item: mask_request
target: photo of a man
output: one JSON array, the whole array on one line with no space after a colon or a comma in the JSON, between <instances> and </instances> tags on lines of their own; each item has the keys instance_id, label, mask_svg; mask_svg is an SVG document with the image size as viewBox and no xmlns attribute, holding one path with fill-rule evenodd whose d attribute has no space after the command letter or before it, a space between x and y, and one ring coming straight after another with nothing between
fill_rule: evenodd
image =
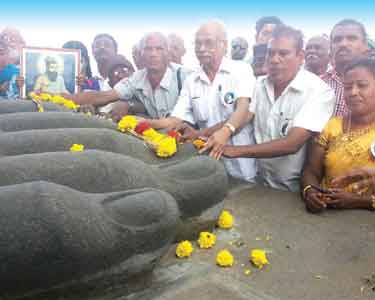
<instances>
[{"instance_id":1,"label":"photo of a man","mask_svg":"<svg viewBox=\"0 0 375 300\"><path fill-rule=\"evenodd\" d=\"M80 69L80 55L79 50L73 49L37 48L35 47L24 47L22 51L21 68L21 74L24 78L25 82L22 93L23 96L28 96L30 92L40 93L57 94L66 93L73 94L78 91L78 87L76 81Z\"/></svg>"},{"instance_id":2,"label":"photo of a man","mask_svg":"<svg viewBox=\"0 0 375 300\"><path fill-rule=\"evenodd\" d=\"M59 68L58 61L54 57L48 56L44 59L45 65L46 70L44 74L38 76L35 83L33 91L38 92L42 92L54 94L63 93L68 93L65 84L63 76L59 72Z\"/></svg>"}]
</instances>

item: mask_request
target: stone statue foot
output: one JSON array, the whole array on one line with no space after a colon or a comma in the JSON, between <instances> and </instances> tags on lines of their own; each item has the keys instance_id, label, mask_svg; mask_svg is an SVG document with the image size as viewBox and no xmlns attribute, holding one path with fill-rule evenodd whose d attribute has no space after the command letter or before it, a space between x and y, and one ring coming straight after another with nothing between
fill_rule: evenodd
<instances>
[{"instance_id":1,"label":"stone statue foot","mask_svg":"<svg viewBox=\"0 0 375 300\"><path fill-rule=\"evenodd\" d=\"M185 144L179 145L178 152L172 157L167 159L157 157L154 152L147 147L143 141L135 137L114 130L102 128L63 128L59 129L51 129L29 130L13 132L5 132L0 135L0 156L6 156L28 154L48 152L68 151L71 145L75 143L83 144L86 149L94 149L112 152L131 156L149 164L159 164L185 160L197 154L197 152L192 144Z\"/></svg>"},{"instance_id":2,"label":"stone statue foot","mask_svg":"<svg viewBox=\"0 0 375 300\"><path fill-rule=\"evenodd\" d=\"M59 152L12 156L0 158L0 169L4 170L0 180L0 186L39 180L54 182L85 192L94 193L104 193L149 187L156 188L167 192L172 195L177 202L181 213L182 222L196 218L208 221L212 224L218 217L221 209L222 203L227 191L228 182L226 173L223 164L207 156L195 157L185 161L155 166L148 165L141 161L128 156L107 152L90 150L79 153Z\"/></svg>"},{"instance_id":3,"label":"stone statue foot","mask_svg":"<svg viewBox=\"0 0 375 300\"><path fill-rule=\"evenodd\" d=\"M128 278L140 273L150 271L158 260L167 250L175 236L176 226L179 214L175 200L167 193L153 189L146 189L104 194L92 194L80 192L65 186L39 181L0 187L0 259L1 263L0 274L0 299L10 299L27 296L37 299L47 299L41 294L50 293L64 294L71 289L75 291L88 288L110 286L122 279L124 284Z\"/></svg>"},{"instance_id":4,"label":"stone statue foot","mask_svg":"<svg viewBox=\"0 0 375 300\"><path fill-rule=\"evenodd\" d=\"M8 132L17 131L36 129L65 128L103 128L116 129L116 124L110 120L100 119L96 117L92 117L77 113L63 112L34 113L31 112L26 112L22 113L0 114L0 131Z\"/></svg>"},{"instance_id":5,"label":"stone statue foot","mask_svg":"<svg viewBox=\"0 0 375 300\"><path fill-rule=\"evenodd\" d=\"M1 100L0 103L0 114L16 113L23 112L38 112L37 106L33 101L29 100ZM45 112L56 111L65 111L67 112L71 110L69 110L59 105L52 103L43 103L43 107Z\"/></svg>"}]
</instances>

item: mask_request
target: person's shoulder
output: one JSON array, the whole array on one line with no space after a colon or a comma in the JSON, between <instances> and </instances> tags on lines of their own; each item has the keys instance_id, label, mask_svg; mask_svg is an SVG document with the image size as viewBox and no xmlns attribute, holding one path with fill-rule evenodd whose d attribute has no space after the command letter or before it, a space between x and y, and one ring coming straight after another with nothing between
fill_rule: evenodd
<instances>
[{"instance_id":1,"label":"person's shoulder","mask_svg":"<svg viewBox=\"0 0 375 300\"><path fill-rule=\"evenodd\" d=\"M313 73L304 69L302 69L298 72L297 77L297 81L301 88L309 92L316 93L325 92L332 89L325 81L321 79L322 78Z\"/></svg>"}]
</instances>

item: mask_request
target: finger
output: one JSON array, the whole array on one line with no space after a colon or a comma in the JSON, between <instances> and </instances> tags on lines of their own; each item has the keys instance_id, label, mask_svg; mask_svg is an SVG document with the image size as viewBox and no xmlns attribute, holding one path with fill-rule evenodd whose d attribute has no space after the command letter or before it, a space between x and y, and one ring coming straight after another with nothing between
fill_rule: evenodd
<instances>
[{"instance_id":1,"label":"finger","mask_svg":"<svg viewBox=\"0 0 375 300\"><path fill-rule=\"evenodd\" d=\"M204 147L199 151L199 153L203 153L207 151L212 148L213 144L212 140L210 138L206 143Z\"/></svg>"},{"instance_id":2,"label":"finger","mask_svg":"<svg viewBox=\"0 0 375 300\"><path fill-rule=\"evenodd\" d=\"M332 184L333 186L342 187L347 185L355 181L357 181L367 177L367 174L361 169L355 169L342 176L340 176L332 180Z\"/></svg>"},{"instance_id":3,"label":"finger","mask_svg":"<svg viewBox=\"0 0 375 300\"><path fill-rule=\"evenodd\" d=\"M375 185L375 180L372 176L371 178L365 179L363 179L353 184L353 191L358 191L368 187L373 186Z\"/></svg>"}]
</instances>

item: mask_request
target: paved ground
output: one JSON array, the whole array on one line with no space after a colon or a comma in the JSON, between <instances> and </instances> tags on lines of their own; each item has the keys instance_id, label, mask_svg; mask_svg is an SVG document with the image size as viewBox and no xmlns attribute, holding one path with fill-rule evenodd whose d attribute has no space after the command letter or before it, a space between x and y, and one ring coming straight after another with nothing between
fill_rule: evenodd
<instances>
[{"instance_id":1,"label":"paved ground","mask_svg":"<svg viewBox=\"0 0 375 300\"><path fill-rule=\"evenodd\" d=\"M226 208L233 212L235 219L235 227L229 231L217 230L218 242L212 250L201 250L196 247L192 257L188 259L178 259L174 257L174 247L163 260L153 274L151 288L127 296L107 297L99 299L136 300L141 299L170 300L205 299L210 300L231 299L235 300L250 299L315 300L319 299L340 300L346 299L355 300L375 299L375 292L371 290L372 283L366 282L365 278L375 274L375 213L367 211L329 211L320 215L307 214L303 204L297 195L258 187L239 186L231 191L226 200ZM270 265L260 271L249 264L248 253L252 248L264 248L268 253ZM224 269L215 265L215 255L222 248L228 248L235 256L235 264L232 268ZM248 276L243 273L249 268L252 273Z\"/></svg>"}]
</instances>

